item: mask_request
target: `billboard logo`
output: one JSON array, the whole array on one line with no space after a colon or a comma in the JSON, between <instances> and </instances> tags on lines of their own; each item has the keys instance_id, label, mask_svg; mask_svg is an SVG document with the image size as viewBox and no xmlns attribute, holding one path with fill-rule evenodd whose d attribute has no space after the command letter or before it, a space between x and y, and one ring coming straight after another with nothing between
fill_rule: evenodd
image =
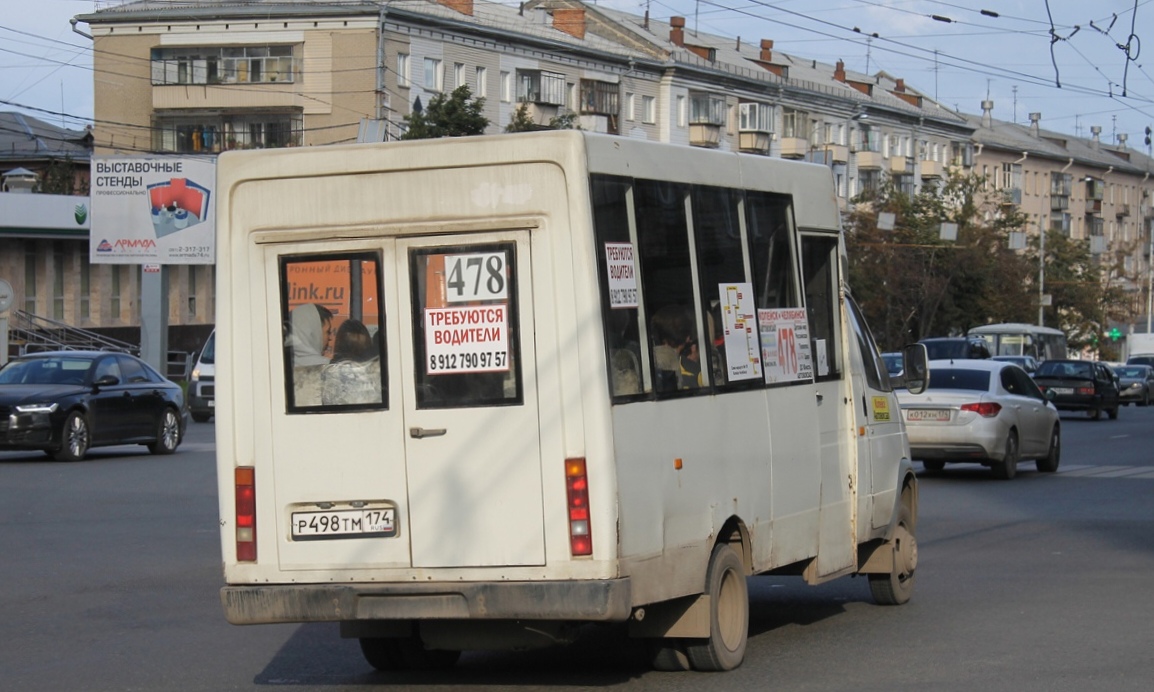
<instances>
[{"instance_id":1,"label":"billboard logo","mask_svg":"<svg viewBox=\"0 0 1154 692\"><path fill-rule=\"evenodd\" d=\"M101 240L96 249L97 252L106 253L111 252L113 249L111 245L106 238Z\"/></svg>"}]
</instances>

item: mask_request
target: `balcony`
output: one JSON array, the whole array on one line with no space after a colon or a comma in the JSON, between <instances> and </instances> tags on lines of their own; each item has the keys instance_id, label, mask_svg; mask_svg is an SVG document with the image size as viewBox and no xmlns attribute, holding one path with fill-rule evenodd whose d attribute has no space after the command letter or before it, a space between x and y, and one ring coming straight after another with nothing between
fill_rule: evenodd
<instances>
[{"instance_id":1,"label":"balcony","mask_svg":"<svg viewBox=\"0 0 1154 692\"><path fill-rule=\"evenodd\" d=\"M1063 211L1069 208L1069 197L1065 196L1051 195L1051 211Z\"/></svg>"},{"instance_id":2,"label":"balcony","mask_svg":"<svg viewBox=\"0 0 1154 692\"><path fill-rule=\"evenodd\" d=\"M1003 197L1001 202L1003 206L1017 206L1022 204L1022 190L1019 188L1010 188L1002 190Z\"/></svg>"},{"instance_id":3,"label":"balcony","mask_svg":"<svg viewBox=\"0 0 1154 692\"><path fill-rule=\"evenodd\" d=\"M923 179L932 178L940 178L944 177L944 168L943 164L937 161L929 160L923 160L919 162L920 168L920 174Z\"/></svg>"},{"instance_id":4,"label":"balcony","mask_svg":"<svg viewBox=\"0 0 1154 692\"><path fill-rule=\"evenodd\" d=\"M856 155L857 168L861 169L880 170L886 165L886 158L880 152L868 151L859 151Z\"/></svg>"},{"instance_id":5,"label":"balcony","mask_svg":"<svg viewBox=\"0 0 1154 692\"><path fill-rule=\"evenodd\" d=\"M804 158L808 153L810 146L809 140L805 138L795 137L783 137L780 141L780 156L784 158L792 158L797 159Z\"/></svg>"},{"instance_id":6,"label":"balcony","mask_svg":"<svg viewBox=\"0 0 1154 692\"><path fill-rule=\"evenodd\" d=\"M844 164L848 162L849 158L849 149L847 146L830 143L822 145L822 149L827 152L833 163Z\"/></svg>"},{"instance_id":7,"label":"balcony","mask_svg":"<svg viewBox=\"0 0 1154 692\"><path fill-rule=\"evenodd\" d=\"M690 145L694 146L710 148L715 148L719 147L721 126L716 124L706 123L694 123L689 126Z\"/></svg>"},{"instance_id":8,"label":"balcony","mask_svg":"<svg viewBox=\"0 0 1154 692\"><path fill-rule=\"evenodd\" d=\"M1085 211L1087 215L1100 214L1102 210L1102 201L1099 199L1087 199L1086 202Z\"/></svg>"},{"instance_id":9,"label":"balcony","mask_svg":"<svg viewBox=\"0 0 1154 692\"><path fill-rule=\"evenodd\" d=\"M890 173L904 175L913 173L913 162L909 157L903 156L891 156L888 161Z\"/></svg>"},{"instance_id":10,"label":"balcony","mask_svg":"<svg viewBox=\"0 0 1154 692\"><path fill-rule=\"evenodd\" d=\"M771 140L771 134L767 132L757 131L743 131L739 133L739 150L747 153L768 154Z\"/></svg>"},{"instance_id":11,"label":"balcony","mask_svg":"<svg viewBox=\"0 0 1154 692\"><path fill-rule=\"evenodd\" d=\"M1128 217L1131 215L1131 211L1130 204L1126 203L1123 203L1116 205L1116 217Z\"/></svg>"}]
</instances>

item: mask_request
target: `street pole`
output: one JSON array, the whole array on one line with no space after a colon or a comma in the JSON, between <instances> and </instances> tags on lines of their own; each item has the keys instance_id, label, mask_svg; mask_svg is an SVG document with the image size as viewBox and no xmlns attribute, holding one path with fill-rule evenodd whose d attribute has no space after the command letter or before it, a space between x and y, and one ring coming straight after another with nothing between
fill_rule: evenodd
<instances>
[{"instance_id":1,"label":"street pole","mask_svg":"<svg viewBox=\"0 0 1154 692\"><path fill-rule=\"evenodd\" d=\"M1148 228L1148 249L1147 262L1148 276L1146 313L1147 315L1146 326L1148 334L1152 332L1152 308L1154 308L1154 274L1154 227Z\"/></svg>"},{"instance_id":2,"label":"street pole","mask_svg":"<svg viewBox=\"0 0 1154 692\"><path fill-rule=\"evenodd\" d=\"M1045 240L1046 230L1040 223L1039 228L1040 244L1039 257L1039 301L1038 326L1044 327L1044 269L1045 247Z\"/></svg>"}]
</instances>

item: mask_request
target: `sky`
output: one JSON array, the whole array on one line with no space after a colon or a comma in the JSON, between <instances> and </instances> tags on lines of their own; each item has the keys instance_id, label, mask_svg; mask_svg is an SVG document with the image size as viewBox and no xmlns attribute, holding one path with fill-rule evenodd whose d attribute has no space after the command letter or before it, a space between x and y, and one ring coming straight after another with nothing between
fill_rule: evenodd
<instances>
[{"instance_id":1,"label":"sky","mask_svg":"<svg viewBox=\"0 0 1154 692\"><path fill-rule=\"evenodd\" d=\"M1140 45L1145 38L1149 55L1154 55L1154 0L979 0L975 3L938 0L596 0L607 6L663 20L675 15L687 18L687 29L736 38L754 45L762 39L774 39L775 50L831 64L842 59L850 70L872 74L882 70L945 105L979 115L983 99L994 101L994 118L1029 125L1029 113L1040 112L1042 128L1088 138L1091 126L1101 126L1102 141L1114 143L1117 133L1129 134L1129 146L1146 150L1144 129L1154 125L1154 56L1144 60ZM73 32L69 19L122 0L0 0L0 67L0 109L23 111L57 125L78 129L91 122L94 84L90 40Z\"/></svg>"}]
</instances>

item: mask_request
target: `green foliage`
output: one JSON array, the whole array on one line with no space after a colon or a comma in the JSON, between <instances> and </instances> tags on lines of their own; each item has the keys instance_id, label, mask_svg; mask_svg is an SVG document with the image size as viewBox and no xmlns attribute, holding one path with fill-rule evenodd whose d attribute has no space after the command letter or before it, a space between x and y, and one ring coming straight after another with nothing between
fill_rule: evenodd
<instances>
[{"instance_id":1,"label":"green foliage","mask_svg":"<svg viewBox=\"0 0 1154 692\"><path fill-rule=\"evenodd\" d=\"M528 110L528 104L522 102L510 118L510 122L505 128L505 133L568 129L580 129L577 121L578 117L577 113L571 111L552 117L547 125L538 124L530 116Z\"/></svg>"},{"instance_id":2,"label":"green foliage","mask_svg":"<svg viewBox=\"0 0 1154 692\"><path fill-rule=\"evenodd\" d=\"M448 97L444 93L434 96L423 111L404 116L407 128L401 139L408 140L477 135L483 134L490 122L483 114L484 98L473 99L470 89L465 85L457 87Z\"/></svg>"},{"instance_id":3,"label":"green foliage","mask_svg":"<svg viewBox=\"0 0 1154 692\"><path fill-rule=\"evenodd\" d=\"M1004 204L999 193L987 191L983 177L952 175L938 189L926 189L911 198L889 183L856 199L857 207L846 219L849 282L883 350L893 350L924 337L962 334L972 327L990 323L1037 321L1039 302L1039 237L1035 234L1024 251L1008 250L1009 232L1026 230L1026 217L1015 207ZM1108 324L1128 321L1126 293L1122 286L1124 260L1135 248L1118 247L1112 255L1092 256L1088 241L1072 239L1053 231L1045 233L1044 290L1052 296L1052 305L1044 309L1045 325L1066 331L1071 349L1094 347L1107 354L1109 340L1098 340ZM958 224L957 241L941 241L938 231L943 220ZM893 212L896 222L892 232L877 229L878 213Z\"/></svg>"},{"instance_id":4,"label":"green foliage","mask_svg":"<svg viewBox=\"0 0 1154 692\"><path fill-rule=\"evenodd\" d=\"M39 191L46 194L69 195L83 195L88 193L88 186L82 181L77 180L77 166L70 156L59 159L53 159L42 175Z\"/></svg>"},{"instance_id":5,"label":"green foliage","mask_svg":"<svg viewBox=\"0 0 1154 692\"><path fill-rule=\"evenodd\" d=\"M882 347L891 351L920 338L964 333L968 328L993 322L1014 321L1030 322L1037 309L1036 287L1030 280L1038 272L1027 256L1008 249L1008 231L1023 229L1025 218L1020 213L1004 214L986 198L981 177L953 175L937 188L928 188L913 196L906 195L888 182L874 193L858 199L857 210L849 215L846 230L850 285ZM958 224L957 241L940 240L940 226L944 221ZM892 232L877 229L879 212L894 213L896 221Z\"/></svg>"}]
</instances>

